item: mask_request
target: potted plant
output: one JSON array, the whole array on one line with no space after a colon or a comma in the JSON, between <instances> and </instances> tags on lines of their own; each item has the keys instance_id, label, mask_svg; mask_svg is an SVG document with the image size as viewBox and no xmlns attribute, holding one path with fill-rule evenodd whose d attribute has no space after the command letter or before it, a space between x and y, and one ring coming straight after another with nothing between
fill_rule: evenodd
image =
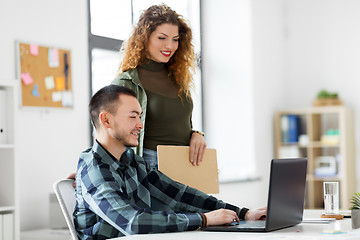
<instances>
[{"instance_id":1,"label":"potted plant","mask_svg":"<svg viewBox=\"0 0 360 240\"><path fill-rule=\"evenodd\" d=\"M355 192L351 199L352 208L351 206L351 212L352 228L359 228L360 226L360 194L359 192Z\"/></svg>"},{"instance_id":2,"label":"potted plant","mask_svg":"<svg viewBox=\"0 0 360 240\"><path fill-rule=\"evenodd\" d=\"M341 105L343 104L341 100L339 98L338 93L334 92L329 92L326 90L322 90L317 94L317 98L314 100L313 105L316 106L324 106L337 105Z\"/></svg>"}]
</instances>

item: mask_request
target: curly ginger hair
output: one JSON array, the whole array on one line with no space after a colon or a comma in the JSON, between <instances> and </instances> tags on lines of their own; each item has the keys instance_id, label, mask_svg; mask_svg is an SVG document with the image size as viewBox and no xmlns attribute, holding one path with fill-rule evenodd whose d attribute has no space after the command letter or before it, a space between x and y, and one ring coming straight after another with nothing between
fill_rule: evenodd
<instances>
[{"instance_id":1,"label":"curly ginger hair","mask_svg":"<svg viewBox=\"0 0 360 240\"><path fill-rule=\"evenodd\" d=\"M178 93L179 97L182 92L188 97L190 94L190 90L193 85L193 81L192 72L195 68L195 59L194 48L192 42L192 31L182 16L177 13L165 4L161 4L159 5L154 5L150 7L142 13L137 24L128 40L123 44L121 49L124 53L123 59L120 65L121 72L136 68L137 67L145 62L149 54L147 48L150 36L159 25L166 23L172 24L178 26L179 32L179 44L177 49L166 65L169 73L169 78L175 82L179 87Z\"/></svg>"}]
</instances>

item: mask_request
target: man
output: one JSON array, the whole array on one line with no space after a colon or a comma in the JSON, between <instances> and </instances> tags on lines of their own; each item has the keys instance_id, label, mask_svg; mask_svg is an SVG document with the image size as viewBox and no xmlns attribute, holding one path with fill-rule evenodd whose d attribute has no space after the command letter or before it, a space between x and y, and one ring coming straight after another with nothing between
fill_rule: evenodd
<instances>
[{"instance_id":1,"label":"man","mask_svg":"<svg viewBox=\"0 0 360 240\"><path fill-rule=\"evenodd\" d=\"M141 157L137 156L131 148L138 145L138 135L143 128L143 124L140 119L142 110L134 92L126 88L114 85L110 85L99 90L92 98L89 105L90 115L96 131L96 140L92 148L88 149L81 154L78 165L76 176L76 206L74 214L74 221L78 236L82 239L103 239L133 234L194 230L201 226L227 224L240 219L257 219L266 214L266 209L249 210L245 208L240 209L199 191L174 181L155 169L149 167Z\"/></svg>"}]
</instances>

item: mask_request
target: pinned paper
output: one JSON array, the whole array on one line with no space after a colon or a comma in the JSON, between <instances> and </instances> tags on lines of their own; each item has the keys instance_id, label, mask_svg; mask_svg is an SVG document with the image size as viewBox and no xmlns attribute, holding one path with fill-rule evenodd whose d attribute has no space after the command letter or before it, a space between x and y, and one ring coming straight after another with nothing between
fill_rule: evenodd
<instances>
[{"instance_id":1,"label":"pinned paper","mask_svg":"<svg viewBox=\"0 0 360 240\"><path fill-rule=\"evenodd\" d=\"M33 83L33 79L32 78L28 72L25 72L21 74L21 78L23 82L25 85L29 85L29 84Z\"/></svg>"},{"instance_id":2,"label":"pinned paper","mask_svg":"<svg viewBox=\"0 0 360 240\"><path fill-rule=\"evenodd\" d=\"M62 93L60 92L53 92L52 94L52 98L53 102L57 102L61 101L62 97Z\"/></svg>"},{"instance_id":3,"label":"pinned paper","mask_svg":"<svg viewBox=\"0 0 360 240\"><path fill-rule=\"evenodd\" d=\"M59 91L64 90L65 88L65 79L62 77L57 77L55 78L55 82L56 90Z\"/></svg>"},{"instance_id":4,"label":"pinned paper","mask_svg":"<svg viewBox=\"0 0 360 240\"><path fill-rule=\"evenodd\" d=\"M36 56L38 55L39 51L38 45L34 44L30 44L30 54Z\"/></svg>"},{"instance_id":5,"label":"pinned paper","mask_svg":"<svg viewBox=\"0 0 360 240\"><path fill-rule=\"evenodd\" d=\"M62 105L65 107L71 107L72 105L72 93L69 91L63 91L62 94Z\"/></svg>"},{"instance_id":6,"label":"pinned paper","mask_svg":"<svg viewBox=\"0 0 360 240\"><path fill-rule=\"evenodd\" d=\"M48 62L50 67L59 67L59 58L58 49L54 48L50 48L48 51Z\"/></svg>"},{"instance_id":7,"label":"pinned paper","mask_svg":"<svg viewBox=\"0 0 360 240\"><path fill-rule=\"evenodd\" d=\"M52 76L49 76L45 77L45 83L46 89L53 89L55 86L54 77Z\"/></svg>"},{"instance_id":8,"label":"pinned paper","mask_svg":"<svg viewBox=\"0 0 360 240\"><path fill-rule=\"evenodd\" d=\"M39 97L40 95L38 89L38 85L36 84L34 84L34 87L32 91L32 95L36 97Z\"/></svg>"}]
</instances>

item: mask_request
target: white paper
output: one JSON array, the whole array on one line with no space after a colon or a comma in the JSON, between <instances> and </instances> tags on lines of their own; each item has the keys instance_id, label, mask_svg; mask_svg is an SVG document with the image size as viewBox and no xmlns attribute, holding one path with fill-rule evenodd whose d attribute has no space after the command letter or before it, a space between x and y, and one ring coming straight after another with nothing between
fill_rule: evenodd
<instances>
[{"instance_id":1,"label":"white paper","mask_svg":"<svg viewBox=\"0 0 360 240\"><path fill-rule=\"evenodd\" d=\"M305 223L329 223L336 220L334 219L336 218L304 218L302 222Z\"/></svg>"},{"instance_id":2,"label":"white paper","mask_svg":"<svg viewBox=\"0 0 360 240\"><path fill-rule=\"evenodd\" d=\"M45 83L46 89L53 89L55 86L54 77L52 76L49 76L45 77Z\"/></svg>"},{"instance_id":3,"label":"white paper","mask_svg":"<svg viewBox=\"0 0 360 240\"><path fill-rule=\"evenodd\" d=\"M71 107L73 105L72 100L72 93L69 91L63 91L62 94L62 105L65 107Z\"/></svg>"},{"instance_id":4,"label":"white paper","mask_svg":"<svg viewBox=\"0 0 360 240\"><path fill-rule=\"evenodd\" d=\"M49 48L48 53L48 62L49 66L55 68L59 67L59 56L58 49L54 48Z\"/></svg>"},{"instance_id":5,"label":"white paper","mask_svg":"<svg viewBox=\"0 0 360 240\"><path fill-rule=\"evenodd\" d=\"M60 92L53 92L52 94L52 98L53 102L58 102L62 100L62 93Z\"/></svg>"}]
</instances>

